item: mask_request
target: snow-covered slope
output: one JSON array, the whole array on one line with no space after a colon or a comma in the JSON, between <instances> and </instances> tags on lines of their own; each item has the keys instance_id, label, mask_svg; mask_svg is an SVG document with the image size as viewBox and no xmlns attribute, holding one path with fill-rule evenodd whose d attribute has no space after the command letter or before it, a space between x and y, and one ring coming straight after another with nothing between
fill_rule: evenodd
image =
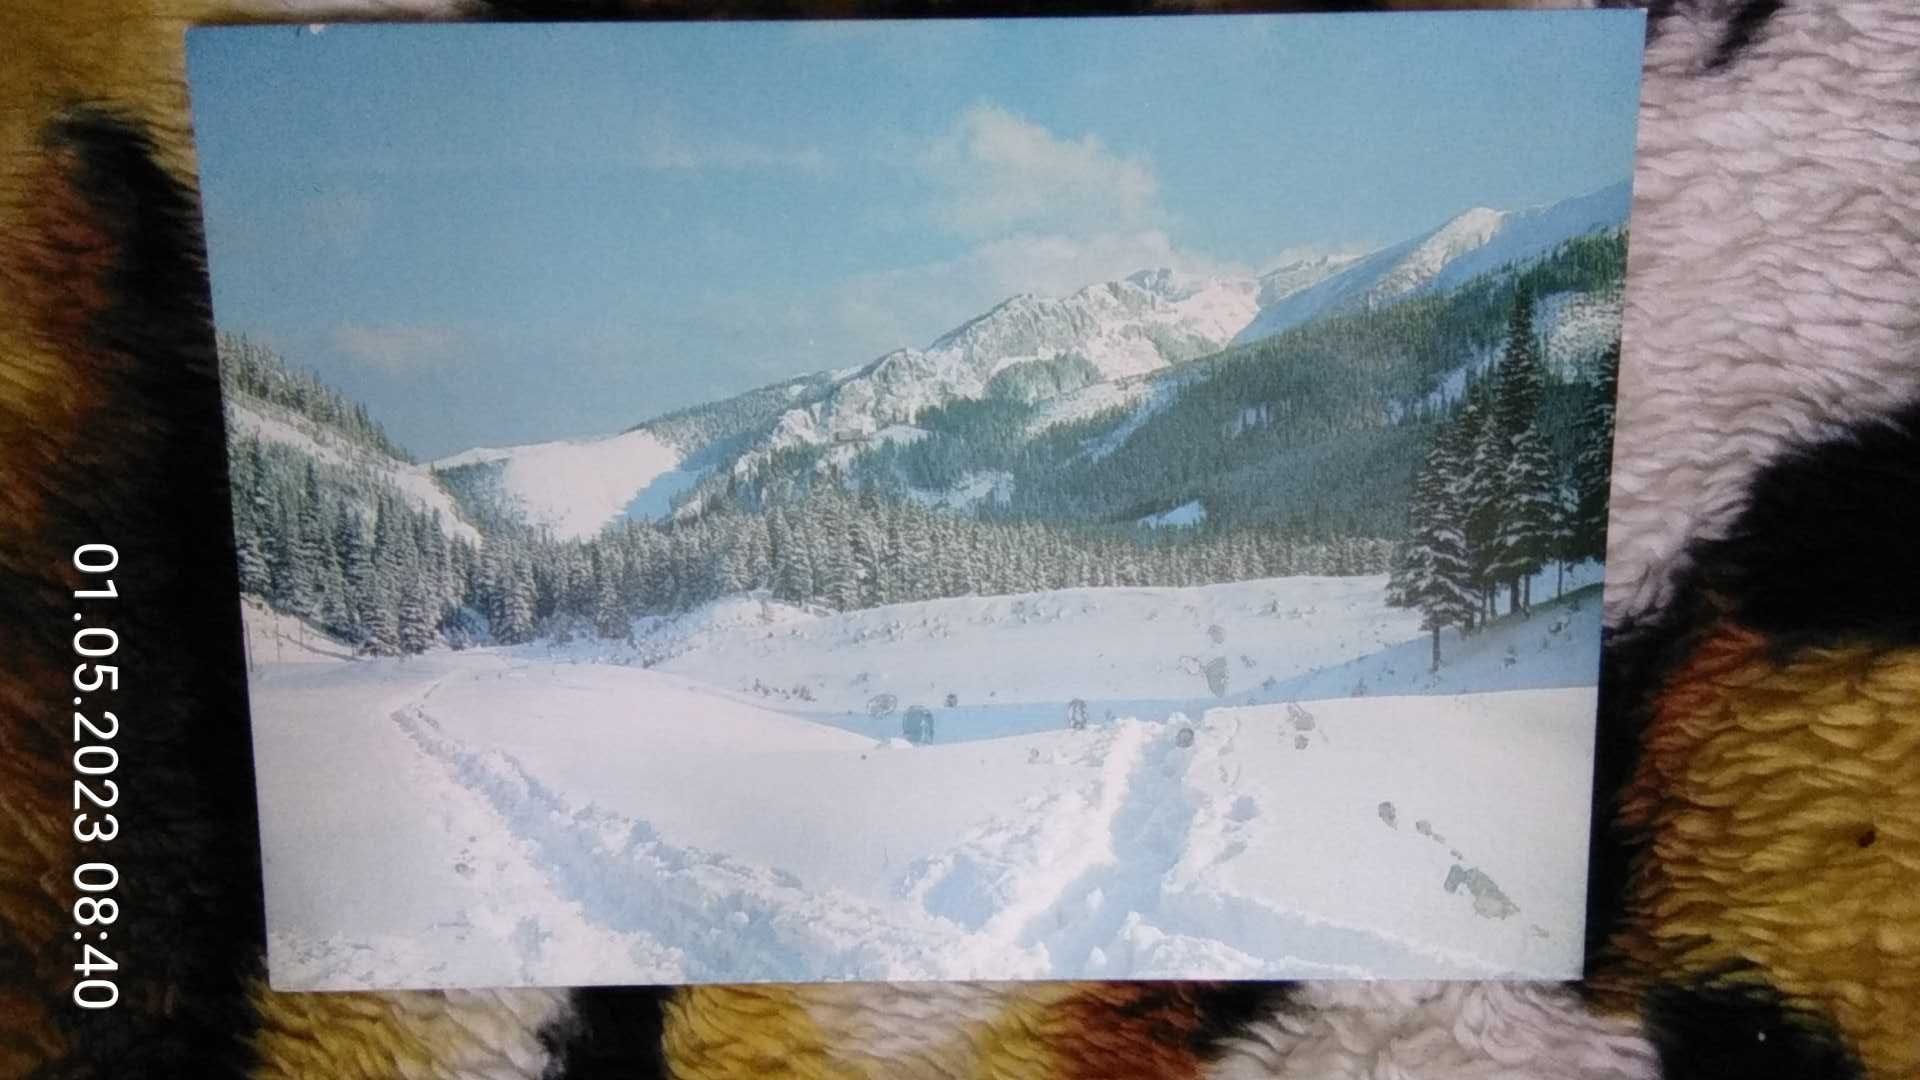
<instances>
[{"instance_id":1,"label":"snow-covered slope","mask_svg":"<svg viewBox=\"0 0 1920 1080\"><path fill-rule=\"evenodd\" d=\"M447 535L478 543L479 533L460 513L453 498L436 482L429 467L398 460L346 439L324 426L290 411L246 395L234 394L228 397L228 421L235 434L252 434L264 442L284 444L324 464L336 466L369 476L391 487L419 511L438 512Z\"/></svg>"},{"instance_id":2,"label":"snow-covered slope","mask_svg":"<svg viewBox=\"0 0 1920 1080\"><path fill-rule=\"evenodd\" d=\"M1536 304L1536 329L1546 363L1561 379L1591 378L1591 368L1620 337L1623 314L1623 296L1619 290L1596 293L1556 293L1539 298Z\"/></svg>"},{"instance_id":3,"label":"snow-covered slope","mask_svg":"<svg viewBox=\"0 0 1920 1080\"><path fill-rule=\"evenodd\" d=\"M1457 286L1480 274L1543 256L1568 239L1626 225L1631 195L1629 182L1622 182L1546 206L1507 211L1478 207L1464 212L1432 231L1367 255L1321 281L1263 305L1260 315L1236 335L1237 342L1255 341L1321 316L1343 310L1374 306L1427 291Z\"/></svg>"},{"instance_id":4,"label":"snow-covered slope","mask_svg":"<svg viewBox=\"0 0 1920 1080\"><path fill-rule=\"evenodd\" d=\"M1022 293L937 339L925 349L902 349L886 354L846 378L822 400L781 416L770 443L774 447L864 439L890 424L908 422L923 408L982 396L994 375L1016 364L1075 356L1091 365L1103 381L1139 375L1218 350L1256 315L1260 283L1254 279L1199 277L1163 269L1138 272L1124 280L1091 285L1061 300Z\"/></svg>"},{"instance_id":5,"label":"snow-covered slope","mask_svg":"<svg viewBox=\"0 0 1920 1080\"><path fill-rule=\"evenodd\" d=\"M1257 277L1199 275L1161 268L1086 287L1064 298L1018 294L920 348L900 348L858 368L809 375L662 417L618 436L466 451L434 463L439 470L468 470L459 482L464 497L478 492L494 508L563 537L589 536L622 514L656 518L668 513L673 498L730 463L738 476L787 447L834 447L816 466L840 465L871 446L914 434L909 426L924 409L1005 391L995 377L1029 374L1028 364L1041 367L1023 399L1043 406L1032 431L1120 404L1144 403L1133 427L1166 401L1167 368L1335 311L1454 286L1490 269L1544 255L1568 238L1624 223L1629 191L1624 183L1550 206L1516 211L1472 209L1432 232L1368 255L1317 255L1282 264Z\"/></svg>"},{"instance_id":6,"label":"snow-covered slope","mask_svg":"<svg viewBox=\"0 0 1920 1080\"><path fill-rule=\"evenodd\" d=\"M1288 262L1256 278L1195 276L1165 269L1139 271L1123 280L1092 285L1064 299L1018 295L939 338L925 349L897 349L848 376L819 400L779 417L769 447L862 442L890 424L909 422L920 409L984 395L993 376L1014 364L1073 356L1088 362L1104 382L1137 377L1343 309L1372 305L1458 285L1482 273L1543 256L1568 239L1625 223L1630 192L1625 182L1548 206L1511 211L1475 207L1432 231L1366 256L1324 255Z\"/></svg>"},{"instance_id":7,"label":"snow-covered slope","mask_svg":"<svg viewBox=\"0 0 1920 1080\"><path fill-rule=\"evenodd\" d=\"M475 448L434 462L434 468L445 471L480 467L489 474L497 495L517 511L528 524L549 530L558 538L587 538L640 502L651 517L665 512L670 496L696 479L680 469L683 458L679 451L650 432L637 429L605 438L559 441L502 448Z\"/></svg>"}]
</instances>

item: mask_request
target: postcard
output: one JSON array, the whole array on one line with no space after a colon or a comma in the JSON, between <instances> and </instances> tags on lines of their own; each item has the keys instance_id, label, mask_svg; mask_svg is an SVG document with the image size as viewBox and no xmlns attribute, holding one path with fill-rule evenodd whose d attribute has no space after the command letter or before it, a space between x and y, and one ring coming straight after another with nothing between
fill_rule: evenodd
<instances>
[{"instance_id":1,"label":"postcard","mask_svg":"<svg viewBox=\"0 0 1920 1080\"><path fill-rule=\"evenodd\" d=\"M1581 968L1608 482L1643 17L1631 11L868 22L215 28L190 34L190 77L230 452L235 582L245 621L273 986L285 990L830 980L1578 978Z\"/></svg>"}]
</instances>

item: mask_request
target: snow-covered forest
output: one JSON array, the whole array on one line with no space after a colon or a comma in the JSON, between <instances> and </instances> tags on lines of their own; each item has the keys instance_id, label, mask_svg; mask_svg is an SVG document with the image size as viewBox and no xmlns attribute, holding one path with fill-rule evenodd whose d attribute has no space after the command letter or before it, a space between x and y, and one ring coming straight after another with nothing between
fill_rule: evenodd
<instances>
[{"instance_id":1,"label":"snow-covered forest","mask_svg":"<svg viewBox=\"0 0 1920 1080\"><path fill-rule=\"evenodd\" d=\"M782 600L843 610L960 595L999 595L1083 586L1197 585L1273 576L1375 574L1387 569L1392 542L1378 537L1298 538L1276 527L1152 532L952 514L866 489L854 495L835 482L809 487L790 504L752 511L727 506L663 526L627 520L588 541L559 540L523 529L502 528L477 545L449 535L437 511L414 506L374 478L320 462L298 448L245 432L232 445L233 508L241 588L282 612L302 616L373 656L420 652L435 644L519 643L545 632L625 637L635 617L683 611L724 595L763 589ZM238 338L225 340L222 357L244 355L254 385L297 380L270 350ZM325 426L337 414L332 397L280 397L302 416ZM340 433L375 448L392 446L378 426L368 422Z\"/></svg>"},{"instance_id":2,"label":"snow-covered forest","mask_svg":"<svg viewBox=\"0 0 1920 1080\"><path fill-rule=\"evenodd\" d=\"M1617 341L1602 355L1574 436L1572 458L1555 461L1542 422L1543 364L1535 337L1532 298L1522 291L1515 298L1504 351L1492 374L1473 383L1460 407L1437 426L1416 477L1409 507L1409 533L1397 552L1387 593L1390 605L1417 608L1432 639L1434 670L1441 666L1440 630L1451 625L1468 632L1499 613L1499 592L1505 588L1509 613L1530 607L1532 577L1550 564L1560 567L1604 558L1607 498L1619 349Z\"/></svg>"}]
</instances>

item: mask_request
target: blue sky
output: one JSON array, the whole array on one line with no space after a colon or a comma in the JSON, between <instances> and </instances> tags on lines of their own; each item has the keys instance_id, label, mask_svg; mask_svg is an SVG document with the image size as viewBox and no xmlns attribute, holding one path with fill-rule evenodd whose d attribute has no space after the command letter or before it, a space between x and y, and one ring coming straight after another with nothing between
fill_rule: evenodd
<instances>
[{"instance_id":1,"label":"blue sky","mask_svg":"<svg viewBox=\"0 0 1920 1080\"><path fill-rule=\"evenodd\" d=\"M1302 250L1356 250L1404 239L1474 205L1514 208L1581 194L1630 175L1641 29L1637 11L951 22L196 29L189 37L190 76L218 324L265 340L361 401L415 454L620 430L660 412L806 371L858 364L896 346L922 344L1015 291L1057 294L1149 266L1258 271Z\"/></svg>"}]
</instances>

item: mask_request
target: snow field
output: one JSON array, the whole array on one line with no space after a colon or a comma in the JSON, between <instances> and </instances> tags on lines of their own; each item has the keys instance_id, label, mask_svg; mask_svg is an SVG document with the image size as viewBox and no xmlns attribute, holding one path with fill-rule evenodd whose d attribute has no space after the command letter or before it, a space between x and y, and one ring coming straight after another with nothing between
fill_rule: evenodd
<instances>
[{"instance_id":1,"label":"snow field","mask_svg":"<svg viewBox=\"0 0 1920 1080\"><path fill-rule=\"evenodd\" d=\"M1592 687L1435 697L1374 697L1209 710L1184 763L1184 795L1195 806L1183 849L1165 882L1164 924L1191 932L1199 928L1254 956L1271 956L1315 939L1341 941L1340 958L1377 978L1520 975L1535 978L1571 978L1580 972L1595 691Z\"/></svg>"},{"instance_id":2,"label":"snow field","mask_svg":"<svg viewBox=\"0 0 1920 1080\"><path fill-rule=\"evenodd\" d=\"M1377 695L1426 673L1426 640L1409 615L1379 608L1379 579L1300 578L1188 589L1084 589L1015 597L966 597L834 615L741 596L671 619L641 620L633 644L583 641L374 661L262 664L253 687L275 986L285 989L819 979L1577 975L1593 710L1592 674L1556 688L1457 697L1264 700L1283 685L1367 665ZM1499 661L1515 643L1591 658L1568 600L1492 628L1461 651L1463 679L1527 680ZM918 703L936 714L936 742L907 746L898 714ZM1066 700L1086 699L1091 726L1066 731ZM872 699L889 693L893 710L875 716Z\"/></svg>"}]
</instances>

